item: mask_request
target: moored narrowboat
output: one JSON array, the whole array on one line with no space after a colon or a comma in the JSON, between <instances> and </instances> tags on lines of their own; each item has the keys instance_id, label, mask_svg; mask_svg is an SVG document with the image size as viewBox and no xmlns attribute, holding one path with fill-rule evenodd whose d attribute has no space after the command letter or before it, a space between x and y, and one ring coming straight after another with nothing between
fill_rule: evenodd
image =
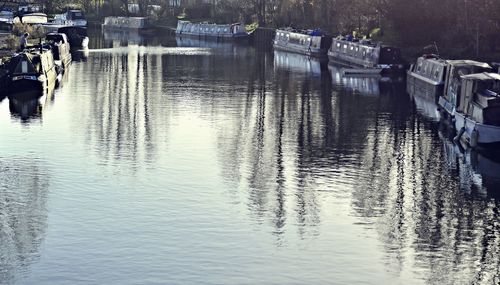
<instances>
[{"instance_id":1,"label":"moored narrowboat","mask_svg":"<svg viewBox=\"0 0 500 285\"><path fill-rule=\"evenodd\" d=\"M80 10L68 10L64 13L55 15L55 20L54 18L53 24L58 25L68 26L85 27L87 26L87 21L84 12Z\"/></svg>"},{"instance_id":2,"label":"moored narrowboat","mask_svg":"<svg viewBox=\"0 0 500 285\"><path fill-rule=\"evenodd\" d=\"M151 29L152 27L148 18L142 17L106 17L102 26L103 29L116 30L125 30L129 29L132 30L143 31Z\"/></svg>"},{"instance_id":3,"label":"moored narrowboat","mask_svg":"<svg viewBox=\"0 0 500 285\"><path fill-rule=\"evenodd\" d=\"M35 49L26 50L12 58L10 60L6 65L9 75L10 84L9 89L17 92L28 91L36 91L45 94L51 92L55 87L58 74L52 52L50 49L40 47Z\"/></svg>"},{"instance_id":4,"label":"moored narrowboat","mask_svg":"<svg viewBox=\"0 0 500 285\"><path fill-rule=\"evenodd\" d=\"M405 68L404 60L403 62L400 49L396 47L383 45L380 43L375 43L370 40L350 39L342 37L338 37L333 39L330 47L328 51L328 56L330 61L348 67L343 69L343 72L347 74L363 74L367 73L384 74L399 73L404 72Z\"/></svg>"},{"instance_id":5,"label":"moored narrowboat","mask_svg":"<svg viewBox=\"0 0 500 285\"><path fill-rule=\"evenodd\" d=\"M12 20L13 24L23 23L24 24L39 25L43 25L48 23L48 17L46 14L42 13L21 13Z\"/></svg>"},{"instance_id":6,"label":"moored narrowboat","mask_svg":"<svg viewBox=\"0 0 500 285\"><path fill-rule=\"evenodd\" d=\"M300 30L289 28L281 29L276 30L273 46L275 50L279 50L297 53L320 58L326 58L328 49L331 43L331 38L318 30Z\"/></svg>"},{"instance_id":7,"label":"moored narrowboat","mask_svg":"<svg viewBox=\"0 0 500 285\"><path fill-rule=\"evenodd\" d=\"M461 76L461 89L459 98L454 113L454 118L455 128L458 132L457 139L462 139L472 147L481 145L496 144L500 143L500 74L496 73L484 73L472 74Z\"/></svg>"},{"instance_id":8,"label":"moored narrowboat","mask_svg":"<svg viewBox=\"0 0 500 285\"><path fill-rule=\"evenodd\" d=\"M68 39L66 35L61 33L50 33L46 35L46 39L49 43L51 47L55 63L62 68L63 72L68 68L72 61L72 58L70 50L70 44Z\"/></svg>"},{"instance_id":9,"label":"moored narrowboat","mask_svg":"<svg viewBox=\"0 0 500 285\"><path fill-rule=\"evenodd\" d=\"M178 36L197 37L201 39L229 40L248 40L249 35L245 27L242 23L226 24L195 23L188 21L178 21L176 31L176 35Z\"/></svg>"},{"instance_id":10,"label":"moored narrowboat","mask_svg":"<svg viewBox=\"0 0 500 285\"><path fill-rule=\"evenodd\" d=\"M429 54L431 55L424 55L418 58L416 63L411 65L409 70L407 72L407 91L410 95L424 98L428 101L436 103L441 95L443 94L446 75L448 66L446 60L440 58L436 55Z\"/></svg>"},{"instance_id":11,"label":"moored narrowboat","mask_svg":"<svg viewBox=\"0 0 500 285\"><path fill-rule=\"evenodd\" d=\"M88 48L89 40L87 33L87 29L85 27L75 26L68 26L66 27L62 27L57 30L58 33L62 33L66 35L70 44L71 49L77 49L82 48L84 49Z\"/></svg>"},{"instance_id":12,"label":"moored narrowboat","mask_svg":"<svg viewBox=\"0 0 500 285\"><path fill-rule=\"evenodd\" d=\"M454 111L457 106L461 96L461 87L462 81L461 77L467 75L493 71L492 67L486 63L469 60L448 60L447 64L444 89L442 94L440 95L438 103L443 111L445 116L453 118Z\"/></svg>"}]
</instances>

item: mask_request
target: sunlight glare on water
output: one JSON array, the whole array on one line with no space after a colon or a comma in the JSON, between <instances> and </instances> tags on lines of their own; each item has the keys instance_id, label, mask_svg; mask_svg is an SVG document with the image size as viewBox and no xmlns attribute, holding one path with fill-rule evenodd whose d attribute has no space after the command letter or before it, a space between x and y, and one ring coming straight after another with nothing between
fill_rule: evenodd
<instances>
[{"instance_id":1,"label":"sunlight glare on water","mask_svg":"<svg viewBox=\"0 0 500 285\"><path fill-rule=\"evenodd\" d=\"M223 43L206 43L160 38L130 37L126 39L96 32L90 40L93 48L82 61L74 62L63 86L51 95L19 104L5 97L0 103L0 284L492 284L499 283L500 254L499 195L499 163L496 158L472 151L461 151L438 126L425 102L415 102L404 91L404 82L397 80L389 82L371 78L342 78L337 69L300 56Z\"/></svg>"}]
</instances>

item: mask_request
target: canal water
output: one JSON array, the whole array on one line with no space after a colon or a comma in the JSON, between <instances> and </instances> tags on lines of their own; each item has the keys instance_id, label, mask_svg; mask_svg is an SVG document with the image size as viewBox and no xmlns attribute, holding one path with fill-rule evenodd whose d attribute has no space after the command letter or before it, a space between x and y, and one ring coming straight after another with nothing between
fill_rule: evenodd
<instances>
[{"instance_id":1,"label":"canal water","mask_svg":"<svg viewBox=\"0 0 500 285\"><path fill-rule=\"evenodd\" d=\"M300 56L237 45L199 42L169 37L145 38L135 34L98 34L91 36L91 50L77 55L62 87L51 94L26 103L2 98L0 105L0 284L497 284L500 280L500 160L496 154L460 149L438 122L433 104L406 95L403 81L374 78L342 78L338 70Z\"/></svg>"}]
</instances>

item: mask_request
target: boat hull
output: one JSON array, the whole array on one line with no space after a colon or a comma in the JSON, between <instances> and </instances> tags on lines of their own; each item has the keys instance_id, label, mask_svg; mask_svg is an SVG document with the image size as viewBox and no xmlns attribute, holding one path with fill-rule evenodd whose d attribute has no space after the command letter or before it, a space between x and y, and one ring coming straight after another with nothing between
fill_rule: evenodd
<instances>
[{"instance_id":1,"label":"boat hull","mask_svg":"<svg viewBox=\"0 0 500 285\"><path fill-rule=\"evenodd\" d=\"M35 79L26 79L12 80L9 87L9 92L23 93L28 92L43 94L47 94L51 92L55 87L57 82L57 78L58 74L56 72L54 67L53 69L47 72L47 77L42 81ZM24 75L18 75L14 77L21 77ZM38 77L30 75L25 77Z\"/></svg>"},{"instance_id":2,"label":"boat hull","mask_svg":"<svg viewBox=\"0 0 500 285\"><path fill-rule=\"evenodd\" d=\"M455 128L459 134L463 131L461 138L472 147L479 145L497 144L500 143L500 127L496 126L482 124L478 123L471 119L456 111L454 115L455 119Z\"/></svg>"},{"instance_id":3,"label":"boat hull","mask_svg":"<svg viewBox=\"0 0 500 285\"><path fill-rule=\"evenodd\" d=\"M46 94L46 90L47 86L44 82L38 82L25 80L21 80L17 82L12 84L11 83L8 96L10 100L25 101L33 100Z\"/></svg>"},{"instance_id":4,"label":"boat hull","mask_svg":"<svg viewBox=\"0 0 500 285\"><path fill-rule=\"evenodd\" d=\"M432 102L438 103L438 99L443 95L444 87L444 82L436 82L422 76L418 74L408 71L407 74L407 91L410 95L417 96L424 98L429 101L434 101Z\"/></svg>"},{"instance_id":5,"label":"boat hull","mask_svg":"<svg viewBox=\"0 0 500 285\"><path fill-rule=\"evenodd\" d=\"M327 59L327 51L324 49L310 48L300 45L293 44L289 43L285 45L275 43L273 46L275 50L296 53L318 58L322 58Z\"/></svg>"},{"instance_id":6,"label":"boat hull","mask_svg":"<svg viewBox=\"0 0 500 285\"><path fill-rule=\"evenodd\" d=\"M393 75L398 75L404 74L405 67L403 64L389 65L379 65L377 66L361 60L355 61L351 58L344 59L342 54L330 51L328 51L327 56L330 62L330 63L340 65L347 68L344 69L347 74L370 74Z\"/></svg>"},{"instance_id":7,"label":"boat hull","mask_svg":"<svg viewBox=\"0 0 500 285\"><path fill-rule=\"evenodd\" d=\"M249 39L249 35L247 34L238 34L234 35L228 34L208 34L188 33L184 32L180 33L176 32L176 37L180 38L184 37L185 38L189 38L202 40L223 41L236 41L241 42L248 41Z\"/></svg>"}]
</instances>

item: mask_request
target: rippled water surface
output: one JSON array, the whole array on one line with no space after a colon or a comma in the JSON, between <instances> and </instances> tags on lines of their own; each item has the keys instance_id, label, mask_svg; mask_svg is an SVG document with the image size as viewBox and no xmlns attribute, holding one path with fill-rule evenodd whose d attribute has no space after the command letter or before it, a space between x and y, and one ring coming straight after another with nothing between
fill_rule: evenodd
<instances>
[{"instance_id":1,"label":"rippled water surface","mask_svg":"<svg viewBox=\"0 0 500 285\"><path fill-rule=\"evenodd\" d=\"M91 39L92 50L76 59L62 87L53 94L26 103L4 98L0 104L0 284L498 284L500 280L500 223L499 218L500 160L489 152L464 151L450 141L435 119L435 105L410 98L404 91L404 82L389 82L373 78L342 78L338 70L300 56L263 51L250 47L183 40L97 33Z\"/></svg>"}]
</instances>

